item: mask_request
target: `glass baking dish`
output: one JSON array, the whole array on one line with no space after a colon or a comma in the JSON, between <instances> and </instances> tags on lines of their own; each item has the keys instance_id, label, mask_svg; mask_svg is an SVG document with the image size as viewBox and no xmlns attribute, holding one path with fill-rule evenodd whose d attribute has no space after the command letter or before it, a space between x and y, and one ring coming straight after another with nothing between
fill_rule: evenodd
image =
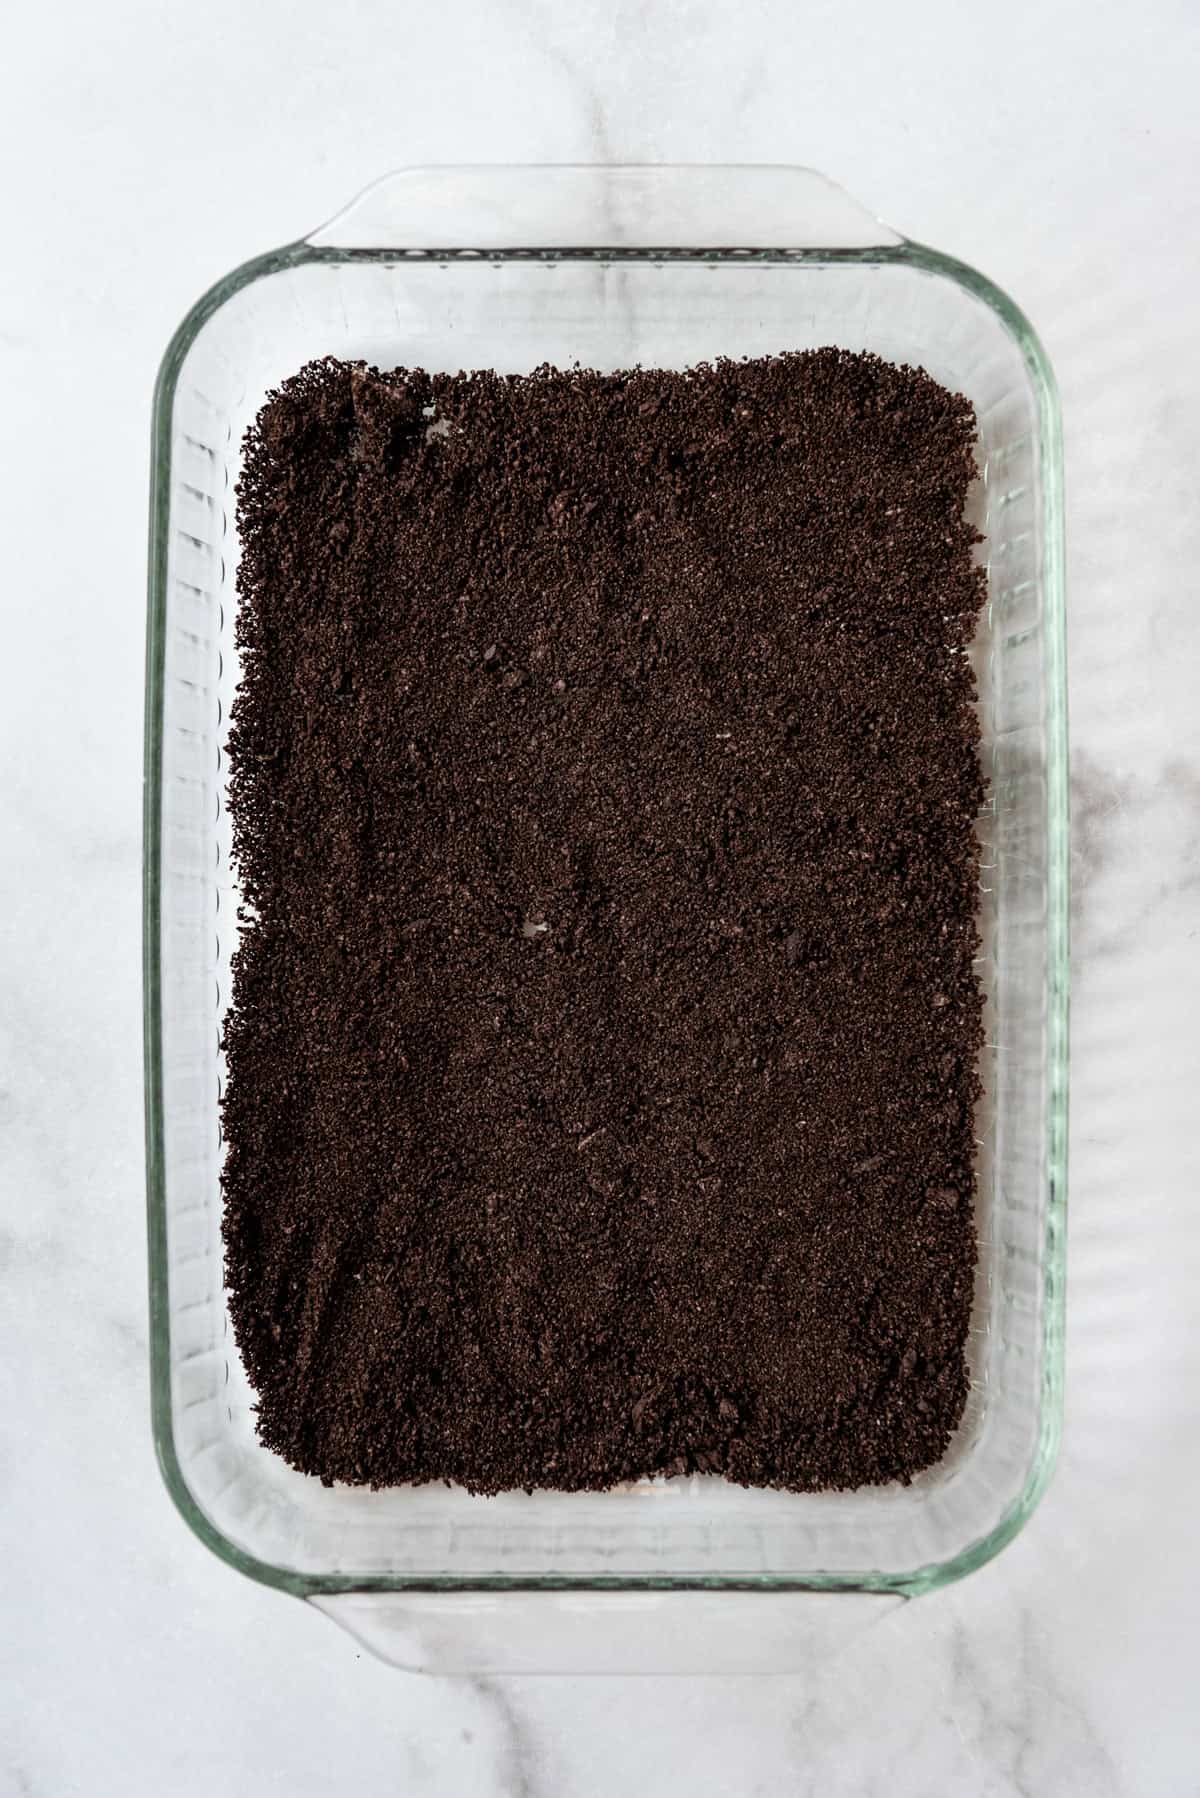
<instances>
[{"instance_id":1,"label":"glass baking dish","mask_svg":"<svg viewBox=\"0 0 1200 1798\"><path fill-rule=\"evenodd\" d=\"M315 235L235 269L195 305L166 349L154 400L147 670L145 822L145 1030L153 1420L158 1456L170 1494L197 1535L239 1571L321 1604L393 1661L444 1669L792 1666L882 1603L919 1595L980 1566L1020 1530L1050 1478L1061 1417L1066 1130L1067 774L1060 426L1053 379L1039 342L1013 302L973 270L895 235L814 172L793 168L553 167L414 170L385 178ZM815 1496L744 1490L710 1477L647 1483L601 1495L542 1493L476 1498L456 1489L326 1489L262 1448L224 1305L221 1236L220 1030L238 924L224 797L223 729L237 676L234 495L242 434L270 388L314 356L360 357L374 364L526 371L541 363L670 366L830 344L918 364L974 402L980 430L978 520L984 534L989 600L974 649L990 797L983 817L982 966L990 1026L978 1127L980 1264L970 1343L971 1402L948 1456L910 1485Z\"/></svg>"}]
</instances>

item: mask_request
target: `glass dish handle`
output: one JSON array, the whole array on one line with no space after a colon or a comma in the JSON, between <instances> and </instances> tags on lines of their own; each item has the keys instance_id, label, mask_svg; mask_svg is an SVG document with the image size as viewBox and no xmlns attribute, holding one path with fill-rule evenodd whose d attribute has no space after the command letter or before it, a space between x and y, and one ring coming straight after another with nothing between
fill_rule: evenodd
<instances>
[{"instance_id":1,"label":"glass dish handle","mask_svg":"<svg viewBox=\"0 0 1200 1798\"><path fill-rule=\"evenodd\" d=\"M563 165L555 166L465 166L404 169L382 177L306 240L313 248L454 255L525 251L545 254L560 251L679 252L685 250L847 251L899 246L904 240L825 176L812 169L786 165Z\"/></svg>"},{"instance_id":2,"label":"glass dish handle","mask_svg":"<svg viewBox=\"0 0 1200 1798\"><path fill-rule=\"evenodd\" d=\"M870 1593L698 1591L636 1593L543 1591L448 1594L358 1591L314 1596L310 1600L380 1659L403 1670L436 1674L512 1675L557 1673L634 1674L805 1673L819 1669L853 1640L908 1602L903 1596Z\"/></svg>"}]
</instances>

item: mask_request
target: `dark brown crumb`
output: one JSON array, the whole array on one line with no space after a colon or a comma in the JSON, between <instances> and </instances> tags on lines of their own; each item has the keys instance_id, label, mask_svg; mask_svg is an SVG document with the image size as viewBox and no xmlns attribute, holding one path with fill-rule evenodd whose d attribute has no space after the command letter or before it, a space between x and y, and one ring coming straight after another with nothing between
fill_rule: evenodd
<instances>
[{"instance_id":1,"label":"dark brown crumb","mask_svg":"<svg viewBox=\"0 0 1200 1798\"><path fill-rule=\"evenodd\" d=\"M809 1490L907 1478L942 1455L963 1409L975 1249L973 1129L982 1000L975 972L980 770L968 645L984 593L963 508L973 472L971 407L919 371L825 350L675 372L438 375L313 363L269 398L249 436L240 493L242 678L229 740L234 844L247 908L227 1025L225 1236L231 1311L267 1446L326 1482L456 1481L479 1493L519 1487L600 1488L654 1473L717 1472L742 1483Z\"/></svg>"}]
</instances>

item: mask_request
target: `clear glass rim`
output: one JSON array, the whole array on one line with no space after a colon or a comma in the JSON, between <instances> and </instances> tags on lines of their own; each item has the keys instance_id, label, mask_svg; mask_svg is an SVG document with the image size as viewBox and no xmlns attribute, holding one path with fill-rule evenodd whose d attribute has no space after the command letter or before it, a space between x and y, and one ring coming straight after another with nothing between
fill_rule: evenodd
<instances>
[{"instance_id":1,"label":"clear glass rim","mask_svg":"<svg viewBox=\"0 0 1200 1798\"><path fill-rule=\"evenodd\" d=\"M156 1458L169 1495L191 1531L225 1563L263 1584L303 1597L342 1592L474 1593L735 1591L772 1593L855 1592L917 1596L962 1578L996 1556L1024 1528L1051 1480L1061 1439L1064 1367L1069 995L1069 837L1062 434L1057 387L1046 352L1027 318L1005 292L969 265L912 241L858 249L657 248L595 245L475 250L467 246L396 250L317 246L303 239L252 259L229 272L200 297L174 332L160 364L153 396L145 692L143 860L143 1012L151 1411ZM696 263L747 265L904 264L953 282L991 309L1021 352L1036 397L1042 478L1047 706L1047 1185L1039 1438L1024 1487L993 1529L952 1557L898 1573L815 1571L801 1575L427 1575L310 1573L263 1560L245 1551L215 1526L192 1496L175 1447L172 1410L161 1025L161 782L172 415L176 385L185 357L203 326L235 294L260 279L307 264L369 262L391 264L449 260L491 265L509 262Z\"/></svg>"}]
</instances>

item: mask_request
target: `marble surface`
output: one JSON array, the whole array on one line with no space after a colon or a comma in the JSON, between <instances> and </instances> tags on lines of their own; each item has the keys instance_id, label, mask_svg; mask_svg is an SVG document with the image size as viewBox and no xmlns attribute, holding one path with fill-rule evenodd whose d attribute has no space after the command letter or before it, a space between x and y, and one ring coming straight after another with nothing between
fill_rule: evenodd
<instances>
[{"instance_id":1,"label":"marble surface","mask_svg":"<svg viewBox=\"0 0 1200 1798\"><path fill-rule=\"evenodd\" d=\"M0 890L0 1507L6 1623L0 1635L0 1791L4 1798L274 1792L581 1798L610 1793L1135 1798L1200 1792L1200 1721L1192 1640L1200 1591L1200 1374L1196 1020L1200 1012L1200 510L1197 506L1195 296L1200 277L1200 14L1190 0L1011 0L992 18L955 0L860 5L772 0L738 11L698 1L454 0L419 10L373 0L213 0L193 8L141 0L50 0L7 21L0 128L6 252L0 262L1 461L7 559L0 689L4 837ZM161 346L200 288L247 255L307 230L390 165L472 159L796 160L824 168L901 229L979 264L1021 300L1043 335L1060 377L1067 429L1075 868L1071 1247L1066 1437L1056 1483L1022 1538L974 1578L892 1614L812 1676L738 1680L420 1680L377 1665L317 1612L234 1576L188 1536L159 1485L149 1439L143 1230L138 889L145 498L150 387Z\"/></svg>"}]
</instances>

